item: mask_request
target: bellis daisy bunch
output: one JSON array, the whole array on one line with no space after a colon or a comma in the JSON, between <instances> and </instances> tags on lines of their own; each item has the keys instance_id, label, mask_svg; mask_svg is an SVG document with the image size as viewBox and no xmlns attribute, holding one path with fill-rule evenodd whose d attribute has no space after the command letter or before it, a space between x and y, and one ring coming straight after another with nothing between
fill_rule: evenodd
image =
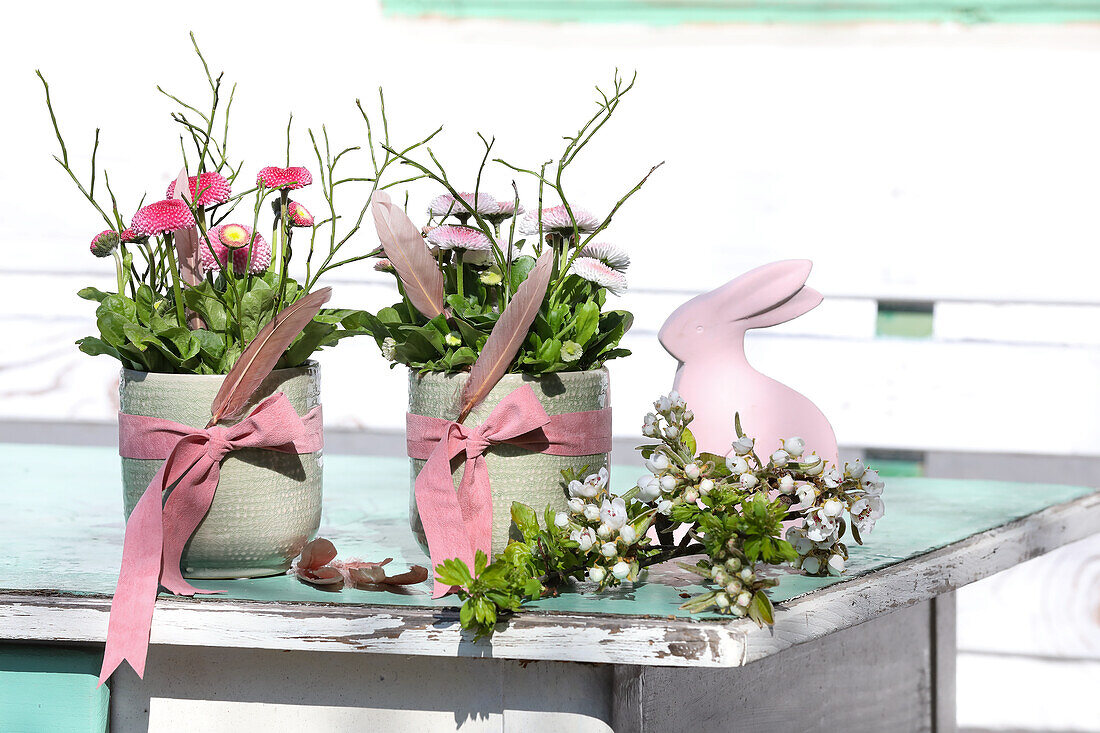
<instances>
[{"instance_id":1,"label":"bellis daisy bunch","mask_svg":"<svg viewBox=\"0 0 1100 733\"><path fill-rule=\"evenodd\" d=\"M411 221L423 233L424 245L442 276L447 324L432 323L440 308L419 309L407 295L435 276L411 272L411 265L378 248L373 254L386 257L394 266L403 301L378 312L370 323L380 350L388 337L397 341L396 360L418 371L457 372L470 370L499 319L542 257L550 257L550 271L540 309L509 370L532 375L600 369L607 361L630 354L619 345L634 318L628 311L616 309L611 299L626 292L629 257L622 249L597 241L626 202L643 186L656 165L616 202L589 209L572 200L564 183L576 158L608 120L634 84L616 75L611 88L600 93L596 111L567 142L555 161L539 168L523 167L493 156L496 139L479 136L483 147L482 164L458 186L436 155L423 162L405 151L387 150L418 178L428 179L435 187L427 206L427 221ZM501 174L516 177L507 196L503 187L490 189L482 183ZM525 209L520 200L520 183L531 184L530 201L539 204ZM448 338L436 349L444 325Z\"/></svg>"},{"instance_id":2,"label":"bellis daisy bunch","mask_svg":"<svg viewBox=\"0 0 1100 733\"><path fill-rule=\"evenodd\" d=\"M164 200L144 201L132 210L120 206L107 171L97 164L100 139L98 130L86 179L74 169L53 108L49 85L40 72L47 108L60 151L56 160L108 227L91 239L90 254L116 261L116 292L85 288L79 295L97 302L98 335L78 340L79 348L88 354L113 356L126 367L138 371L225 374L257 334L276 315L314 289L326 273L370 256L343 251L359 231L371 197L385 183L386 172L396 167L394 157L380 149L391 145L384 124L381 139L368 138L373 175L360 175L344 170L358 146L334 149L326 130L308 131L307 161L292 160L293 117L286 125L285 160L251 169L232 157L229 110L234 93L223 88L223 76L214 74L191 36L210 91L210 101L192 103L160 90L178 106L171 116L195 147L182 149L181 174L167 183ZM321 310L282 355L277 367L299 366L315 351L346 336L366 333L361 310ZM341 212L336 203L336 192L359 186L362 198L353 212ZM318 222L302 201L290 200L290 193L324 202L325 217ZM273 213L270 238L261 233L261 219L269 204ZM164 182L143 181L146 190L162 189ZM359 105L369 129L372 117ZM415 152L421 142L401 149Z\"/></svg>"}]
</instances>

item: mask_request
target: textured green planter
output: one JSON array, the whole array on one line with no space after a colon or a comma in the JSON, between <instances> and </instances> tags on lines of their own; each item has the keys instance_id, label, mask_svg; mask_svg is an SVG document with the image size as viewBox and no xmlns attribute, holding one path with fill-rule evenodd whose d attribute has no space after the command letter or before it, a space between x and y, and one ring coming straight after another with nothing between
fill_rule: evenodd
<instances>
[{"instance_id":1,"label":"textured green planter","mask_svg":"<svg viewBox=\"0 0 1100 733\"><path fill-rule=\"evenodd\" d=\"M260 449L245 449L228 454L221 464L220 481L210 509L185 548L182 559L183 575L192 578L256 577L283 573L319 527L322 495L322 452L299 455ZM125 413L166 419L202 429L210 419L210 406L222 383L224 376L147 373L123 369L120 384L120 410ZM273 371L254 394L246 410L277 391L285 393L300 416L320 404L319 364L309 361L302 367ZM125 512L127 517L164 461L121 458Z\"/></svg>"},{"instance_id":2,"label":"textured green planter","mask_svg":"<svg viewBox=\"0 0 1100 733\"><path fill-rule=\"evenodd\" d=\"M610 468L610 455L604 454L572 457L539 454L514 446L502 444L491 446L484 454L493 496L493 554L503 551L510 537L520 538L510 516L512 502L518 501L533 507L541 520L544 508L549 505L563 512L566 508L567 495L561 472L565 468L593 473L604 467ZM530 384L548 415L597 410L609 407L609 374L605 368L596 371L563 373L540 377L516 374L505 375L483 402L475 408L463 423L475 425L482 422L505 396L525 384ZM456 398L466 381L468 375L431 373L420 375L409 371L409 413L445 419L454 419ZM427 553L427 544L415 499L413 483L426 461L411 458L410 494L410 524L418 542ZM452 476L457 489L466 462L457 460Z\"/></svg>"}]
</instances>

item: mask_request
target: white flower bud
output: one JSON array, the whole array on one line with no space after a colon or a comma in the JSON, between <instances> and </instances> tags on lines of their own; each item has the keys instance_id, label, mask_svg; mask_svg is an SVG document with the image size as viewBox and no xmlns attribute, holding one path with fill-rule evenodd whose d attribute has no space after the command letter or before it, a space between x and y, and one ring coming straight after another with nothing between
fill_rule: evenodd
<instances>
[{"instance_id":1,"label":"white flower bud","mask_svg":"<svg viewBox=\"0 0 1100 733\"><path fill-rule=\"evenodd\" d=\"M685 410L684 415L684 421L689 422L693 420L694 414L692 410Z\"/></svg>"},{"instance_id":2,"label":"white flower bud","mask_svg":"<svg viewBox=\"0 0 1100 733\"><path fill-rule=\"evenodd\" d=\"M676 478L670 475L666 475L660 478L660 486L663 491L668 492L675 490L676 486Z\"/></svg>"},{"instance_id":3,"label":"white flower bud","mask_svg":"<svg viewBox=\"0 0 1100 733\"><path fill-rule=\"evenodd\" d=\"M745 567L740 571L739 576L742 581L747 582L751 582L755 577L754 573L749 567Z\"/></svg>"},{"instance_id":4,"label":"white flower bud","mask_svg":"<svg viewBox=\"0 0 1100 733\"><path fill-rule=\"evenodd\" d=\"M690 489L685 491L683 495L684 501L688 503L693 503L697 502L699 498L699 492L695 489Z\"/></svg>"},{"instance_id":5,"label":"white flower bud","mask_svg":"<svg viewBox=\"0 0 1100 733\"><path fill-rule=\"evenodd\" d=\"M600 539L606 540L612 536L614 532L611 527L604 523L601 523L597 530L597 534Z\"/></svg>"},{"instance_id":6,"label":"white flower bud","mask_svg":"<svg viewBox=\"0 0 1100 733\"><path fill-rule=\"evenodd\" d=\"M671 441L677 439L680 435L680 429L674 425L670 425L665 428L663 432L666 439Z\"/></svg>"},{"instance_id":7,"label":"white flower bud","mask_svg":"<svg viewBox=\"0 0 1100 733\"><path fill-rule=\"evenodd\" d=\"M686 406L686 401L682 398L677 390L672 390L669 394L669 399L673 406L682 408Z\"/></svg>"},{"instance_id":8,"label":"white flower bud","mask_svg":"<svg viewBox=\"0 0 1100 733\"><path fill-rule=\"evenodd\" d=\"M645 415L644 420L644 425L652 425L656 423L658 419L656 414L650 412Z\"/></svg>"},{"instance_id":9,"label":"white flower bud","mask_svg":"<svg viewBox=\"0 0 1100 733\"><path fill-rule=\"evenodd\" d=\"M817 497L817 489L811 484L803 484L796 489L796 493L800 503L804 507L808 507L813 504Z\"/></svg>"},{"instance_id":10,"label":"white flower bud","mask_svg":"<svg viewBox=\"0 0 1100 733\"><path fill-rule=\"evenodd\" d=\"M567 503L569 508L572 513L577 514L582 514L586 505L582 498L574 497L569 499Z\"/></svg>"},{"instance_id":11,"label":"white flower bud","mask_svg":"<svg viewBox=\"0 0 1100 733\"><path fill-rule=\"evenodd\" d=\"M839 471L834 467L830 467L823 475L823 483L828 488L835 488L839 487L843 480Z\"/></svg>"},{"instance_id":12,"label":"white flower bud","mask_svg":"<svg viewBox=\"0 0 1100 733\"><path fill-rule=\"evenodd\" d=\"M782 494L789 495L794 493L796 488L795 481L791 475L787 474L787 475L782 476L779 482L779 489Z\"/></svg>"},{"instance_id":13,"label":"white flower bud","mask_svg":"<svg viewBox=\"0 0 1100 733\"><path fill-rule=\"evenodd\" d=\"M656 511L663 515L667 515L670 513L672 506L672 502L666 499L661 501L657 506Z\"/></svg>"},{"instance_id":14,"label":"white flower bud","mask_svg":"<svg viewBox=\"0 0 1100 733\"><path fill-rule=\"evenodd\" d=\"M785 450L792 458L798 458L802 455L805 445L804 439L797 437L791 437L781 441L784 452Z\"/></svg>"},{"instance_id":15,"label":"white flower bud","mask_svg":"<svg viewBox=\"0 0 1100 733\"><path fill-rule=\"evenodd\" d=\"M606 557L611 558L615 557L618 553L615 543L611 542L606 542L601 546L600 550L601 554Z\"/></svg>"},{"instance_id":16,"label":"white flower bud","mask_svg":"<svg viewBox=\"0 0 1100 733\"><path fill-rule=\"evenodd\" d=\"M735 605L731 609L732 615L739 618L743 617L747 614L747 610L743 607Z\"/></svg>"},{"instance_id":17,"label":"white flower bud","mask_svg":"<svg viewBox=\"0 0 1100 733\"><path fill-rule=\"evenodd\" d=\"M726 571L717 565L712 575L712 576L717 585L724 585L730 582L730 578Z\"/></svg>"},{"instance_id":18,"label":"white flower bud","mask_svg":"<svg viewBox=\"0 0 1100 733\"><path fill-rule=\"evenodd\" d=\"M637 539L637 532L633 526L629 524L625 524L619 531L620 536L627 545L633 544Z\"/></svg>"},{"instance_id":19,"label":"white flower bud","mask_svg":"<svg viewBox=\"0 0 1100 733\"><path fill-rule=\"evenodd\" d=\"M821 570L821 562L819 558L811 555L803 558L801 567L803 571L811 575L816 574Z\"/></svg>"},{"instance_id":20,"label":"white flower bud","mask_svg":"<svg viewBox=\"0 0 1100 733\"><path fill-rule=\"evenodd\" d=\"M606 576L606 571L601 567L597 566L589 569L588 574L589 579L593 582L598 583L602 582Z\"/></svg>"},{"instance_id":21,"label":"white flower bud","mask_svg":"<svg viewBox=\"0 0 1100 733\"><path fill-rule=\"evenodd\" d=\"M782 467L786 466L789 460L790 456L785 450L777 450L770 456L770 460L773 465L777 467Z\"/></svg>"},{"instance_id":22,"label":"white flower bud","mask_svg":"<svg viewBox=\"0 0 1100 733\"><path fill-rule=\"evenodd\" d=\"M803 472L811 476L819 476L824 470L824 462L814 453L812 453L803 458Z\"/></svg>"},{"instance_id":23,"label":"white flower bud","mask_svg":"<svg viewBox=\"0 0 1100 733\"><path fill-rule=\"evenodd\" d=\"M751 473L745 473L741 475L740 480L741 487L745 489L752 489L758 485L759 481L755 475Z\"/></svg>"},{"instance_id":24,"label":"white flower bud","mask_svg":"<svg viewBox=\"0 0 1100 733\"><path fill-rule=\"evenodd\" d=\"M736 602L738 606L744 607L748 607L752 599L752 594L747 591L742 591L737 597Z\"/></svg>"},{"instance_id":25,"label":"white flower bud","mask_svg":"<svg viewBox=\"0 0 1100 733\"><path fill-rule=\"evenodd\" d=\"M627 563L620 561L614 565L611 571L615 578L620 580L624 579L629 575L630 567Z\"/></svg>"},{"instance_id":26,"label":"white flower bud","mask_svg":"<svg viewBox=\"0 0 1100 733\"><path fill-rule=\"evenodd\" d=\"M642 427L642 432L645 437L655 438L659 437L660 433L659 427L655 424L647 424Z\"/></svg>"},{"instance_id":27,"label":"white flower bud","mask_svg":"<svg viewBox=\"0 0 1100 733\"><path fill-rule=\"evenodd\" d=\"M717 607L723 609L730 607L730 599L728 595L724 593L719 593L715 596L714 601Z\"/></svg>"},{"instance_id":28,"label":"white flower bud","mask_svg":"<svg viewBox=\"0 0 1100 733\"><path fill-rule=\"evenodd\" d=\"M735 475L743 474L749 471L749 465L745 459L739 456L728 457L726 461L727 468Z\"/></svg>"},{"instance_id":29,"label":"white flower bud","mask_svg":"<svg viewBox=\"0 0 1100 733\"><path fill-rule=\"evenodd\" d=\"M600 512L599 507L593 504L587 504L584 506L583 513L586 520L595 521L600 518Z\"/></svg>"},{"instance_id":30,"label":"white flower bud","mask_svg":"<svg viewBox=\"0 0 1100 733\"><path fill-rule=\"evenodd\" d=\"M689 479L696 482L701 476L701 468L695 463L689 463L684 467L684 472Z\"/></svg>"},{"instance_id":31,"label":"white flower bud","mask_svg":"<svg viewBox=\"0 0 1100 733\"><path fill-rule=\"evenodd\" d=\"M653 403L657 411L663 413L668 412L672 406L672 402L668 396L662 396Z\"/></svg>"},{"instance_id":32,"label":"white flower bud","mask_svg":"<svg viewBox=\"0 0 1100 733\"><path fill-rule=\"evenodd\" d=\"M845 465L845 475L854 479L860 479L865 473L866 469L861 460L858 459L853 462L847 463Z\"/></svg>"},{"instance_id":33,"label":"white flower bud","mask_svg":"<svg viewBox=\"0 0 1100 733\"><path fill-rule=\"evenodd\" d=\"M636 496L639 501L648 503L658 498L661 493L661 486L660 482L655 476L647 475L638 479L637 485L639 490Z\"/></svg>"},{"instance_id":34,"label":"white flower bud","mask_svg":"<svg viewBox=\"0 0 1100 733\"><path fill-rule=\"evenodd\" d=\"M845 562L842 556L838 554L834 554L829 557L827 564L829 574L836 576L842 574L845 568Z\"/></svg>"},{"instance_id":35,"label":"white flower bud","mask_svg":"<svg viewBox=\"0 0 1100 733\"><path fill-rule=\"evenodd\" d=\"M747 436L743 436L732 442L732 446L736 454L740 456L746 455L753 450L754 443L754 439Z\"/></svg>"},{"instance_id":36,"label":"white flower bud","mask_svg":"<svg viewBox=\"0 0 1100 733\"><path fill-rule=\"evenodd\" d=\"M656 474L667 469L670 464L668 457L663 452L654 452L650 458L645 460L644 464L649 472Z\"/></svg>"},{"instance_id":37,"label":"white flower bud","mask_svg":"<svg viewBox=\"0 0 1100 733\"><path fill-rule=\"evenodd\" d=\"M725 591L731 595L731 596L735 596L742 591L743 587L740 581L736 580L733 580L725 585Z\"/></svg>"},{"instance_id":38,"label":"white flower bud","mask_svg":"<svg viewBox=\"0 0 1100 733\"><path fill-rule=\"evenodd\" d=\"M844 508L844 504L840 500L833 498L835 499L828 499L824 504L822 510L823 514L827 517L838 517L842 515Z\"/></svg>"},{"instance_id":39,"label":"white flower bud","mask_svg":"<svg viewBox=\"0 0 1100 733\"><path fill-rule=\"evenodd\" d=\"M708 478L703 478L698 485L699 493L704 496L708 495L714 488L714 484L712 480Z\"/></svg>"},{"instance_id":40,"label":"white flower bud","mask_svg":"<svg viewBox=\"0 0 1100 733\"><path fill-rule=\"evenodd\" d=\"M595 531L591 527L587 527L580 530L578 540L579 548L582 552L587 552L597 542L597 536Z\"/></svg>"},{"instance_id":41,"label":"white flower bud","mask_svg":"<svg viewBox=\"0 0 1100 733\"><path fill-rule=\"evenodd\" d=\"M564 528L568 526L569 522L569 518L567 513L563 512L559 512L555 514L554 522L555 526L559 528Z\"/></svg>"},{"instance_id":42,"label":"white flower bud","mask_svg":"<svg viewBox=\"0 0 1100 733\"><path fill-rule=\"evenodd\" d=\"M740 569L742 564L740 559L736 557L732 557L727 559L725 563L726 568L731 572L735 572Z\"/></svg>"}]
</instances>

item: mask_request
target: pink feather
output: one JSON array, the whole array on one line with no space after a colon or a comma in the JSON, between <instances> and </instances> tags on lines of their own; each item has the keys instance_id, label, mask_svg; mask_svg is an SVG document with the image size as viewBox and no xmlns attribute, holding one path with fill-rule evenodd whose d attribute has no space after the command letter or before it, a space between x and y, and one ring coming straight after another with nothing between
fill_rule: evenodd
<instances>
[{"instance_id":1,"label":"pink feather","mask_svg":"<svg viewBox=\"0 0 1100 733\"><path fill-rule=\"evenodd\" d=\"M386 256L393 265L404 287L406 295L415 308L428 318L434 318L444 311L444 278L436 262L415 225L401 209L393 204L389 196L379 190L372 198L372 210L377 232Z\"/></svg>"},{"instance_id":2,"label":"pink feather","mask_svg":"<svg viewBox=\"0 0 1100 733\"><path fill-rule=\"evenodd\" d=\"M463 420L477 404L483 400L507 371L527 336L543 302L552 272L554 253L548 249L540 258L512 298L496 323L472 368L459 400L460 408L459 421Z\"/></svg>"},{"instance_id":3,"label":"pink feather","mask_svg":"<svg viewBox=\"0 0 1100 733\"><path fill-rule=\"evenodd\" d=\"M327 287L304 296L282 310L262 328L255 338L245 349L225 378L212 404L212 417L207 427L213 426L220 421L238 418L254 392L271 372L282 355L298 335L315 316L331 296L331 288Z\"/></svg>"}]
</instances>

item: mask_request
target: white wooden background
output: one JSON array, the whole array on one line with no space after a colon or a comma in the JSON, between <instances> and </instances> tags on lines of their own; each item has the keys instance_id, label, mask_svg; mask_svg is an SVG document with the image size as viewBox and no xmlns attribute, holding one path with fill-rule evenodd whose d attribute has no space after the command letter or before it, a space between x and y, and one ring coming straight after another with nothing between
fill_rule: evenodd
<instances>
[{"instance_id":1,"label":"white wooden background","mask_svg":"<svg viewBox=\"0 0 1100 733\"><path fill-rule=\"evenodd\" d=\"M593 84L608 82L614 67L640 72L637 89L578 164L570 183L574 203L602 213L656 161L668 162L620 213L607 239L632 251L631 289L621 304L638 314L628 345L636 356L614 365L617 436L632 437L649 400L669 386L674 365L656 344L655 331L676 304L753 266L780 258L807 257L817 261L810 283L828 297L817 311L748 343L754 365L813 397L831 419L846 451L901 449L926 452L928 473L1100 484L1100 249L1096 202L1100 199L1100 95L1094 93L1100 60L1100 26L1009 26L897 25L650 27L385 19L374 4L343 1L319 6L274 2L261 5L196 2L168 11L140 3L22 4L8 10L0 58L5 73L4 163L0 168L0 329L0 437L79 440L108 431L115 408L115 364L76 353L71 341L93 329L92 306L72 295L83 284L110 285L110 262L90 258L86 245L101 225L48 157L55 149L34 67L47 73L72 159L84 168L95 126L104 127L100 158L128 206L147 189L155 199L179 169L178 138L154 85L200 100L205 88L185 32L194 28L213 66L241 83L234 106L236 155L246 160L245 179L262 165L282 162L285 115L292 110L299 127L326 122L335 144L366 142L352 100L385 85L395 138L408 142L443 122L447 128L434 148L458 180L472 184L477 130L497 135L500 154L530 164L549 158L590 110ZM963 727L1100 731L1100 712L1086 701L1100 679L1100 543L1094 540L959 592L959 715ZM404 374L389 370L365 340L323 355L327 426L335 432L390 437L403 427ZM917 341L875 338L875 314L879 300L935 302L935 338ZM334 304L373 308L393 301L388 281L362 265L337 272ZM482 189L508 193L510 176L490 171ZM297 135L293 158L315 169L302 133ZM437 192L423 185L411 192L415 209ZM307 188L300 199L317 212L321 197ZM534 189L520 181L528 206Z\"/></svg>"}]
</instances>

